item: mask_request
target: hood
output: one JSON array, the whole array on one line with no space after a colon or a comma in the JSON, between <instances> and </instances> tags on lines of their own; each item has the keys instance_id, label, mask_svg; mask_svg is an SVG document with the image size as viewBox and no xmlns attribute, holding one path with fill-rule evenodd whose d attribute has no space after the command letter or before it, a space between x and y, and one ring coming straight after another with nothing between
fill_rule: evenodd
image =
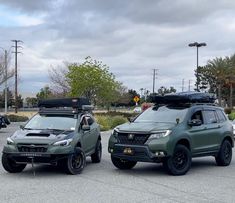
<instances>
[{"instance_id":1,"label":"hood","mask_svg":"<svg viewBox=\"0 0 235 203\"><path fill-rule=\"evenodd\" d=\"M73 137L74 133L74 131L55 130L33 130L19 129L21 130L17 130L11 137L11 139L15 141L17 143L32 143L49 144L65 139L67 139Z\"/></svg>"},{"instance_id":2,"label":"hood","mask_svg":"<svg viewBox=\"0 0 235 203\"><path fill-rule=\"evenodd\" d=\"M176 123L158 123L154 122L150 123L136 122L132 122L130 123L126 123L116 127L119 131L132 132L138 132L149 133L153 131L166 130L171 129L177 125Z\"/></svg>"}]
</instances>

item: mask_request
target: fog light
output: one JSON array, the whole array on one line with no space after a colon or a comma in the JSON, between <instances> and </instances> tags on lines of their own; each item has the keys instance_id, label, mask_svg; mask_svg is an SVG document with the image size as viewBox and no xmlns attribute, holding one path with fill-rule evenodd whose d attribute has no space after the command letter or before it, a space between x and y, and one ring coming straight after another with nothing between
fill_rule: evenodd
<instances>
[{"instance_id":1,"label":"fog light","mask_svg":"<svg viewBox=\"0 0 235 203\"><path fill-rule=\"evenodd\" d=\"M162 151L157 152L156 153L155 152L156 156L160 157L164 157L165 155L166 154Z\"/></svg>"}]
</instances>

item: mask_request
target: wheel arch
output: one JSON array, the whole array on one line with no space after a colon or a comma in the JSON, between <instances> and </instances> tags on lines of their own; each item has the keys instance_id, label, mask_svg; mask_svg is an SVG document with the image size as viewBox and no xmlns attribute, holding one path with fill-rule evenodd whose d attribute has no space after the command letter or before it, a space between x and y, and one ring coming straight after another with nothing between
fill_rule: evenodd
<instances>
[{"instance_id":1,"label":"wheel arch","mask_svg":"<svg viewBox=\"0 0 235 203\"><path fill-rule=\"evenodd\" d=\"M188 139L184 138L181 139L177 141L175 146L179 144L183 145L189 149L191 152L191 148L190 141Z\"/></svg>"},{"instance_id":2,"label":"wheel arch","mask_svg":"<svg viewBox=\"0 0 235 203\"><path fill-rule=\"evenodd\" d=\"M224 137L224 139L222 140L222 144L225 140L228 140L233 148L234 146L234 142L231 137L232 136L228 136Z\"/></svg>"}]
</instances>

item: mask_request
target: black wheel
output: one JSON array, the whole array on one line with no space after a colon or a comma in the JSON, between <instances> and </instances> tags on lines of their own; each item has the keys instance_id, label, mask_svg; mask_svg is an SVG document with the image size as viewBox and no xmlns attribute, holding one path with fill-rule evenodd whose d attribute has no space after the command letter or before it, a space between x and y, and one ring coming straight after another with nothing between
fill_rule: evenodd
<instances>
[{"instance_id":1,"label":"black wheel","mask_svg":"<svg viewBox=\"0 0 235 203\"><path fill-rule=\"evenodd\" d=\"M123 170L131 169L138 163L135 161L131 161L118 158L111 155L111 158L112 162L114 165L116 167Z\"/></svg>"},{"instance_id":2,"label":"black wheel","mask_svg":"<svg viewBox=\"0 0 235 203\"><path fill-rule=\"evenodd\" d=\"M173 156L170 157L165 160L164 159L163 165L164 167L168 172L169 173L173 175L183 175L187 173L191 166L191 153L188 148L183 145L176 145Z\"/></svg>"},{"instance_id":3,"label":"black wheel","mask_svg":"<svg viewBox=\"0 0 235 203\"><path fill-rule=\"evenodd\" d=\"M101 161L102 153L102 147L101 140L98 140L96 146L96 148L95 153L91 155L91 159L93 163L99 163Z\"/></svg>"},{"instance_id":4,"label":"black wheel","mask_svg":"<svg viewBox=\"0 0 235 203\"><path fill-rule=\"evenodd\" d=\"M23 171L26 166L26 164L18 164L13 160L8 157L7 154L3 154L2 157L2 162L3 168L7 171L11 173L18 173Z\"/></svg>"},{"instance_id":5,"label":"black wheel","mask_svg":"<svg viewBox=\"0 0 235 203\"><path fill-rule=\"evenodd\" d=\"M86 159L85 154L81 148L77 147L75 148L75 152L68 157L65 162L65 171L69 174L75 175L81 173L86 164Z\"/></svg>"},{"instance_id":6,"label":"black wheel","mask_svg":"<svg viewBox=\"0 0 235 203\"><path fill-rule=\"evenodd\" d=\"M231 144L228 140L224 140L222 144L219 152L217 156L215 157L217 165L220 166L227 166L231 163L232 157L232 148Z\"/></svg>"}]
</instances>

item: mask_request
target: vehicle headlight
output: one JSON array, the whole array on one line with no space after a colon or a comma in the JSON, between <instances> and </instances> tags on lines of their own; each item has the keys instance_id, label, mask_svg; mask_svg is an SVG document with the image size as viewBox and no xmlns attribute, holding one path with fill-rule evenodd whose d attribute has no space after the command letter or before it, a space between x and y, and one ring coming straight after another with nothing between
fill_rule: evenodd
<instances>
[{"instance_id":1,"label":"vehicle headlight","mask_svg":"<svg viewBox=\"0 0 235 203\"><path fill-rule=\"evenodd\" d=\"M160 131L152 132L152 133L149 138L150 139L158 139L164 137L165 137L171 134L172 131L170 130L163 130L165 131Z\"/></svg>"},{"instance_id":2,"label":"vehicle headlight","mask_svg":"<svg viewBox=\"0 0 235 203\"><path fill-rule=\"evenodd\" d=\"M67 140L63 140L55 142L53 145L58 146L66 146L70 145L70 144L72 141L72 139L65 139Z\"/></svg>"},{"instance_id":3,"label":"vehicle headlight","mask_svg":"<svg viewBox=\"0 0 235 203\"><path fill-rule=\"evenodd\" d=\"M112 132L112 134L116 139L118 135L118 131L115 127Z\"/></svg>"},{"instance_id":4,"label":"vehicle headlight","mask_svg":"<svg viewBox=\"0 0 235 203\"><path fill-rule=\"evenodd\" d=\"M9 136L7 139L7 144L10 145L14 144L14 142Z\"/></svg>"}]
</instances>

